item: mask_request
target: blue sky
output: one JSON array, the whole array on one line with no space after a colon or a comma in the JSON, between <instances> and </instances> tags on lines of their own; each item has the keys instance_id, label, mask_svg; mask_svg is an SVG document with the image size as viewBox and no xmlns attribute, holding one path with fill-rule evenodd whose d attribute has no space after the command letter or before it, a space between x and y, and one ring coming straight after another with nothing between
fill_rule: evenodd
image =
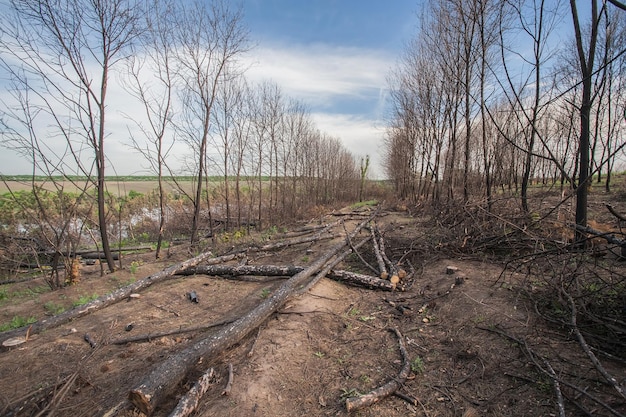
<instances>
[{"instance_id":1,"label":"blue sky","mask_svg":"<svg viewBox=\"0 0 626 417\"><path fill-rule=\"evenodd\" d=\"M340 138L346 147L358 158L368 153L372 158L372 173L379 178L384 174L380 165L381 147L385 122L386 76L395 65L406 44L415 33L420 0L243 0L246 25L256 46L250 53L253 64L247 75L253 80L271 79L276 82L287 96L302 100L309 108L318 128L329 135Z\"/></svg>"}]
</instances>

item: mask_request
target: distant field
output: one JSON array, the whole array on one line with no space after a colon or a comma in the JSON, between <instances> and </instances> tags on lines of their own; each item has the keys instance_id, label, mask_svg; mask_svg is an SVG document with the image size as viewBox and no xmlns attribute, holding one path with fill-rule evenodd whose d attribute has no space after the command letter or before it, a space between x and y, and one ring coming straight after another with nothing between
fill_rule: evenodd
<instances>
[{"instance_id":1,"label":"distant field","mask_svg":"<svg viewBox=\"0 0 626 417\"><path fill-rule=\"evenodd\" d=\"M156 177L143 177L132 176L128 177L110 177L106 179L107 188L110 193L119 196L127 195L131 191L142 193L147 193L158 188L158 183ZM56 191L58 186L62 186L65 191L70 192L75 192L79 189L78 187L85 184L85 179L79 177L73 178L73 181L56 178L53 180L40 177L35 177L35 184L51 191ZM0 182L0 195L10 191L16 192L17 191L30 190L32 187L32 178L28 176L3 176ZM175 177L178 184L187 192L192 191L193 177ZM171 178L165 181L165 191L172 192L177 188ZM222 183L223 177L209 177L209 184L214 185ZM242 178L243 182L248 178ZM229 179L234 181L234 177ZM264 178L265 182L269 178Z\"/></svg>"},{"instance_id":2,"label":"distant field","mask_svg":"<svg viewBox=\"0 0 626 417\"><path fill-rule=\"evenodd\" d=\"M107 190L114 195L121 196L127 195L131 190L142 194L150 192L158 187L158 182L155 180L122 180L115 179L111 180L107 180ZM34 181L37 185L54 192L58 186L62 186L65 191L70 192L76 192L84 182L79 182L75 184L70 181L64 180L56 180L56 185L49 180L47 181ZM6 180L0 183L0 194L4 194L10 190L14 192L18 191L29 190L33 187L31 182L16 180ZM178 182L187 192L191 191L192 183L190 180L183 180ZM169 193L175 189L173 183L166 183L165 188Z\"/></svg>"}]
</instances>

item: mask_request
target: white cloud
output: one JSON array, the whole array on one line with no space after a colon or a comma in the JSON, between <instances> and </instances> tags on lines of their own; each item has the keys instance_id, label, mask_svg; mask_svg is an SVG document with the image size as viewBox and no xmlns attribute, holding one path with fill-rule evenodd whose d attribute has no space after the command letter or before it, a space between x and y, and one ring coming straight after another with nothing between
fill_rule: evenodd
<instances>
[{"instance_id":1,"label":"white cloud","mask_svg":"<svg viewBox=\"0 0 626 417\"><path fill-rule=\"evenodd\" d=\"M379 125L376 121L365 118L361 116L344 114L312 113L312 117L319 129L324 132L334 137L339 137L344 145L355 157L360 158L366 155L370 155L370 178L382 178L384 173L381 159L384 134L383 126Z\"/></svg>"},{"instance_id":2,"label":"white cloud","mask_svg":"<svg viewBox=\"0 0 626 417\"><path fill-rule=\"evenodd\" d=\"M394 58L383 51L362 48L334 46L325 44L283 46L277 45L254 48L249 57L249 69L246 74L252 81L274 80L287 95L300 99L312 106L330 106L335 99L342 98L365 99L378 93L386 84L385 78Z\"/></svg>"}]
</instances>

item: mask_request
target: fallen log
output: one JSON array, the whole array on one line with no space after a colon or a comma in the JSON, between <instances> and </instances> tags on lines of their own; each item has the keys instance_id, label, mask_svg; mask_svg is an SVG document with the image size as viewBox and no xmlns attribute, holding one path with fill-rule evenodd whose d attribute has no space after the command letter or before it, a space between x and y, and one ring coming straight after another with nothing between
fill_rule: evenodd
<instances>
[{"instance_id":1,"label":"fallen log","mask_svg":"<svg viewBox=\"0 0 626 417\"><path fill-rule=\"evenodd\" d=\"M382 386L366 394L359 397L349 398L346 399L346 408L348 412L354 411L371 405L388 396L392 395L404 384L410 373L411 368L409 356L405 346L403 337L399 330L395 328L389 330L395 333L398 339L400 351L403 359L403 366L397 378L388 382Z\"/></svg>"},{"instance_id":2,"label":"fallen log","mask_svg":"<svg viewBox=\"0 0 626 417\"><path fill-rule=\"evenodd\" d=\"M118 289L109 294L100 297L86 304L74 308L58 315L33 323L30 332L31 335L62 325L72 320L83 316L111 305L129 297L130 295L155 283L163 281L177 273L207 260L212 256L212 253L207 252L198 256L167 268L124 287ZM9 331L0 334L0 343L10 338L18 336L24 332L24 328L20 328Z\"/></svg>"},{"instance_id":3,"label":"fallen log","mask_svg":"<svg viewBox=\"0 0 626 417\"><path fill-rule=\"evenodd\" d=\"M169 417L184 417L188 416L195 411L201 398L211 386L215 377L213 368L210 368L198 379L192 387L179 401L176 408L169 414Z\"/></svg>"},{"instance_id":4,"label":"fallen log","mask_svg":"<svg viewBox=\"0 0 626 417\"><path fill-rule=\"evenodd\" d=\"M129 391L129 399L140 411L147 415L151 415L157 406L177 385L200 358L206 358L205 362L209 362L209 357L220 353L231 346L239 342L253 330L263 323L268 317L284 305L287 300L312 281L310 277L322 269L347 243L343 241L335 245L311 265L284 283L262 303L233 323L218 330L213 334L169 357L162 363L151 370L138 385ZM369 219L356 227L352 233L354 237Z\"/></svg>"},{"instance_id":5,"label":"fallen log","mask_svg":"<svg viewBox=\"0 0 626 417\"><path fill-rule=\"evenodd\" d=\"M333 270L327 274L328 278L353 285L361 286L366 288L387 291L399 290L403 292L403 288L399 287L394 287L390 281L381 279L377 277L367 275L343 270Z\"/></svg>"},{"instance_id":6,"label":"fallen log","mask_svg":"<svg viewBox=\"0 0 626 417\"><path fill-rule=\"evenodd\" d=\"M285 276L292 276L306 269L301 266L254 265L199 265L177 273L177 275L190 275L201 274L215 276L231 277L246 276L264 276L268 277ZM373 276L342 270L332 270L325 276L333 280L342 282L347 284L361 286L367 288L388 291L393 291L393 286L390 281L381 279ZM402 290L398 286L395 290Z\"/></svg>"},{"instance_id":7,"label":"fallen log","mask_svg":"<svg viewBox=\"0 0 626 417\"><path fill-rule=\"evenodd\" d=\"M186 269L177 273L177 275L192 275L199 274L221 276L239 276L248 275L271 276L292 276L304 270L306 268L299 266L287 266L265 265L198 265Z\"/></svg>"}]
</instances>

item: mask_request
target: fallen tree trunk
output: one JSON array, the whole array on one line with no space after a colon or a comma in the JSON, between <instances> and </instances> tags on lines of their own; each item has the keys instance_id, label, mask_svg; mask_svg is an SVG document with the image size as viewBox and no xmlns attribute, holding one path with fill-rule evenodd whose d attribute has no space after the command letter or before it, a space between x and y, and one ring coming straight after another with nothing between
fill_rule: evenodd
<instances>
[{"instance_id":1,"label":"fallen tree trunk","mask_svg":"<svg viewBox=\"0 0 626 417\"><path fill-rule=\"evenodd\" d=\"M212 256L212 253L207 252L198 256L167 268L133 283L129 285L116 290L109 294L100 297L86 304L74 308L58 315L37 322L33 324L30 334L35 334L59 326L68 322L73 319L78 318L116 303L128 297L132 294L153 284L167 279L178 272L185 270L207 260ZM25 328L20 328L0 334L0 343L10 338L18 336L25 332Z\"/></svg>"},{"instance_id":2,"label":"fallen tree trunk","mask_svg":"<svg viewBox=\"0 0 626 417\"><path fill-rule=\"evenodd\" d=\"M306 269L301 266L252 265L199 265L178 273L178 275L190 275L199 274L221 276L226 277L249 276L264 276L268 277L285 276L292 276ZM331 270L326 276L327 278L342 282L347 284L360 286L372 289L391 291L394 289L392 283L387 280L383 280L377 277L343 270ZM402 289L396 286L397 291Z\"/></svg>"},{"instance_id":3,"label":"fallen tree trunk","mask_svg":"<svg viewBox=\"0 0 626 417\"><path fill-rule=\"evenodd\" d=\"M402 386L409 375L411 370L410 360L405 346L403 337L399 330L394 328L389 330L394 332L398 339L401 353L403 360L403 366L397 378L388 382L382 386L374 390L367 394L358 397L346 399L346 408L348 412L369 406L379 401L384 398L393 394Z\"/></svg>"},{"instance_id":4,"label":"fallen tree trunk","mask_svg":"<svg viewBox=\"0 0 626 417\"><path fill-rule=\"evenodd\" d=\"M390 281L381 279L373 276L341 270L333 270L326 275L329 278L338 281L353 285L356 285L371 289L389 291L398 290L403 291L404 289L399 286L394 288L393 284Z\"/></svg>"},{"instance_id":5,"label":"fallen tree trunk","mask_svg":"<svg viewBox=\"0 0 626 417\"><path fill-rule=\"evenodd\" d=\"M176 273L179 275L192 275L199 274L221 276L236 276L249 275L272 276L293 276L302 271L306 268L299 266L287 266L265 265L197 265Z\"/></svg>"},{"instance_id":6,"label":"fallen tree trunk","mask_svg":"<svg viewBox=\"0 0 626 417\"><path fill-rule=\"evenodd\" d=\"M273 294L251 311L236 321L204 339L171 356L147 374L140 384L129 392L129 398L134 405L145 414L151 415L157 406L175 387L200 358L205 358L208 363L208 357L218 354L240 341L249 333L260 325L273 313L283 306L288 299L302 289L307 287L311 276L319 271L347 244L344 240L334 246L311 265L281 285ZM354 237L369 219L355 228L352 234Z\"/></svg>"}]
</instances>

